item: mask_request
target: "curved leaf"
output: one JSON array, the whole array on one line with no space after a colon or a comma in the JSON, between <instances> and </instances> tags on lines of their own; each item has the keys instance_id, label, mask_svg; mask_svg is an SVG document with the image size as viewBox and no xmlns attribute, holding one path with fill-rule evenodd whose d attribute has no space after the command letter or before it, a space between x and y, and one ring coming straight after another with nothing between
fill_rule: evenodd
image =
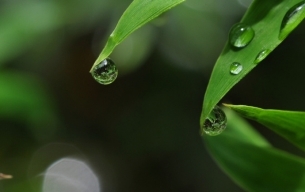
<instances>
[{"instance_id":1,"label":"curved leaf","mask_svg":"<svg viewBox=\"0 0 305 192\"><path fill-rule=\"evenodd\" d=\"M268 192L272 191L283 192L299 192L305 190L305 159L300 158L277 149L271 147L264 138L263 138L243 120L230 110L225 110L228 117L228 128L221 134L215 137L205 136L204 140L209 151L219 165L234 181L247 191L252 192Z\"/></svg>"},{"instance_id":2,"label":"curved leaf","mask_svg":"<svg viewBox=\"0 0 305 192\"><path fill-rule=\"evenodd\" d=\"M91 70L96 65L109 56L116 46L121 42L130 34L137 29L146 23L147 23L173 7L183 2L185 0L165 0L167 1L161 0L134 0L129 6L124 13L118 22L118 23L114 30L110 36L104 48L92 67Z\"/></svg>"},{"instance_id":3,"label":"curved leaf","mask_svg":"<svg viewBox=\"0 0 305 192\"><path fill-rule=\"evenodd\" d=\"M259 54L263 51L268 54L278 46L282 41L304 18L305 14L297 14L295 20L288 27L284 27L284 36L283 34L279 37L282 26L283 19L287 18L286 13L292 8L299 3L305 2L305 1L295 0L255 0L252 4L241 21L245 25L251 26L255 33L254 39L245 47L238 49L232 47L229 43L226 44L224 49L217 61L212 73L205 95L203 103L203 108L200 120L202 126L206 118L213 108L228 91L256 66L257 61L256 60ZM234 62L238 62L243 66L243 70L237 75L230 74L230 65ZM262 60L266 56L259 58ZM304 12L304 9L300 10Z\"/></svg>"},{"instance_id":4,"label":"curved leaf","mask_svg":"<svg viewBox=\"0 0 305 192\"><path fill-rule=\"evenodd\" d=\"M303 150L305 150L305 112L287 111L280 110L264 109L253 107L241 105L231 105L225 104L225 106L229 107L245 117L256 121L267 127L280 135L289 141Z\"/></svg>"}]
</instances>

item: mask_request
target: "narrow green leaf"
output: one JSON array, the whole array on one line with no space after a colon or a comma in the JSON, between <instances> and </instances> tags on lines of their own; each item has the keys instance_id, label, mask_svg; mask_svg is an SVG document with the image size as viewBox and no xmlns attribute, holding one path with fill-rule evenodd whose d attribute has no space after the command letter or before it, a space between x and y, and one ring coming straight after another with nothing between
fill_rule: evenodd
<instances>
[{"instance_id":1,"label":"narrow green leaf","mask_svg":"<svg viewBox=\"0 0 305 192\"><path fill-rule=\"evenodd\" d=\"M280 135L295 145L304 150L305 150L305 112L287 111L280 110L264 109L253 107L241 105L230 105L226 104L225 106L229 107L245 117L256 121L267 127Z\"/></svg>"},{"instance_id":2,"label":"narrow green leaf","mask_svg":"<svg viewBox=\"0 0 305 192\"><path fill-rule=\"evenodd\" d=\"M258 61L263 59L282 42L285 38L305 17L304 8L302 8L300 13L296 14L291 14L291 8L295 8L296 5L305 1L295 0L255 0L250 7L241 21L241 23L251 27L254 31L255 35L251 42L246 46L242 48L234 48L228 43L226 44L224 49L217 61L213 70L205 95L203 103L203 108L200 120L202 126L206 118L213 108L229 90L257 65ZM238 62L244 67L239 74L235 75L230 74L230 65L234 62ZM286 26L282 24L283 19L287 24ZM280 34L281 28L283 32L280 38ZM258 53L266 53L262 55Z\"/></svg>"},{"instance_id":3,"label":"narrow green leaf","mask_svg":"<svg viewBox=\"0 0 305 192\"><path fill-rule=\"evenodd\" d=\"M225 134L228 137L237 138L242 142L261 147L269 147L271 146L267 140L261 136L258 132L253 129L251 125L247 123L244 119L241 118L237 115L233 111L226 108L223 108L228 120L228 127L221 135ZM208 138L212 138L214 137L207 136L207 140ZM229 127L231 127L234 126L233 130ZM220 136L214 136L218 138ZM251 137L251 139L248 138Z\"/></svg>"},{"instance_id":4,"label":"narrow green leaf","mask_svg":"<svg viewBox=\"0 0 305 192\"><path fill-rule=\"evenodd\" d=\"M167 1L161 0L134 0L129 6L124 13L118 22L118 23L114 30L110 36L104 48L99 56L93 65L91 69L96 65L109 56L116 46L126 38L127 36L140 27L175 6L183 2L185 0L165 0Z\"/></svg>"},{"instance_id":5,"label":"narrow green leaf","mask_svg":"<svg viewBox=\"0 0 305 192\"><path fill-rule=\"evenodd\" d=\"M213 137L205 136L204 139L206 146L213 157L218 164L234 181L247 191L252 192L269 192L273 191L280 192L300 192L305 190L305 159L303 159L274 148L270 146L265 139L260 136L253 128L242 119L236 115L233 111L225 110L228 118L228 127L223 133L218 136Z\"/></svg>"}]
</instances>

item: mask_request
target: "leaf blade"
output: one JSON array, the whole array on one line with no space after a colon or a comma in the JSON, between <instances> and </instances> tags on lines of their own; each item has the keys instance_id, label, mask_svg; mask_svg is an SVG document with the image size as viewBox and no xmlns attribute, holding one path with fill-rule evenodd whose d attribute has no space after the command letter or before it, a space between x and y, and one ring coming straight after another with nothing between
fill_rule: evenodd
<instances>
[{"instance_id":1,"label":"leaf blade","mask_svg":"<svg viewBox=\"0 0 305 192\"><path fill-rule=\"evenodd\" d=\"M263 109L255 107L240 105L225 105L229 107L243 116L250 119L254 120L267 127L278 134L283 137L287 140L303 150L305 150L305 112L289 111L279 110L267 109Z\"/></svg>"},{"instance_id":2,"label":"leaf blade","mask_svg":"<svg viewBox=\"0 0 305 192\"><path fill-rule=\"evenodd\" d=\"M153 0L155 1L147 0L134 0L129 6L123 14L114 30L109 37L105 46L101 53L93 65L90 71L94 68L93 67L109 56L116 46L126 38L130 34L134 31L142 26L146 23L152 20L168 10L181 3L186 0L169 0L165 1L161 0Z\"/></svg>"},{"instance_id":3,"label":"leaf blade","mask_svg":"<svg viewBox=\"0 0 305 192\"><path fill-rule=\"evenodd\" d=\"M255 30L255 36L249 45L242 49L233 49L227 42L220 56L217 60L211 75L209 83L204 97L201 116L200 119L200 125L202 126L206 118L216 104L224 97L226 93L256 66L256 59L259 53L265 50L268 54L274 50L285 38L279 39L280 30L282 21L289 8L300 2L299 0L284 1L282 0L269 0L271 1L256 0L247 11L241 22L250 26ZM237 75L231 75L229 72L229 65L234 62L240 62L243 66L243 70ZM297 25L291 27L287 33L290 33ZM303 20L304 16L300 19Z\"/></svg>"},{"instance_id":4,"label":"leaf blade","mask_svg":"<svg viewBox=\"0 0 305 192\"><path fill-rule=\"evenodd\" d=\"M279 150L275 149L248 124L244 120L239 117L233 111L225 110L228 117L228 129L216 137L205 136L204 139L209 152L220 167L238 184L247 191L258 191L262 192L277 191L281 192L290 191L301 191L305 186L304 180L305 168L305 163L304 159L295 156ZM292 173L295 177L287 177L287 175L291 175ZM255 139L253 139L253 135L255 135Z\"/></svg>"}]
</instances>

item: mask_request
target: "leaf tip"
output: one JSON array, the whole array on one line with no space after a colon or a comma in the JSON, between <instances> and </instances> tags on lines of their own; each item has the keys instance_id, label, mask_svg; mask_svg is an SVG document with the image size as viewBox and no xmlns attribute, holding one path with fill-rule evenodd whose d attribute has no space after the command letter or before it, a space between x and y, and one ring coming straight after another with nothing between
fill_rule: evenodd
<instances>
[{"instance_id":1,"label":"leaf tip","mask_svg":"<svg viewBox=\"0 0 305 192\"><path fill-rule=\"evenodd\" d=\"M222 103L223 106L230 108L232 108L233 105L232 104Z\"/></svg>"}]
</instances>

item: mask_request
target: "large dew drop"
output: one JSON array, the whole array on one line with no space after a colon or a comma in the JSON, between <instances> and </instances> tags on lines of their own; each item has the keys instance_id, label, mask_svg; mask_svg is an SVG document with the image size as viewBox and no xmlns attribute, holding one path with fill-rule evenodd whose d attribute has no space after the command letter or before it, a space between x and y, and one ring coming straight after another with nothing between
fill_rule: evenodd
<instances>
[{"instance_id":1,"label":"large dew drop","mask_svg":"<svg viewBox=\"0 0 305 192\"><path fill-rule=\"evenodd\" d=\"M91 73L95 80L99 83L105 85L107 85L111 83L116 79L118 75L118 71L116 67L114 62L109 58L107 58L105 59L94 67Z\"/></svg>"},{"instance_id":2,"label":"large dew drop","mask_svg":"<svg viewBox=\"0 0 305 192\"><path fill-rule=\"evenodd\" d=\"M254 30L249 26L245 25L241 23L234 25L231 29L229 35L229 41L232 46L237 48L241 48L247 46L251 41L254 38L255 34Z\"/></svg>"},{"instance_id":3,"label":"large dew drop","mask_svg":"<svg viewBox=\"0 0 305 192\"><path fill-rule=\"evenodd\" d=\"M259 63L267 57L271 51L268 49L266 49L260 52L259 53L254 61L254 64L258 64Z\"/></svg>"},{"instance_id":4,"label":"large dew drop","mask_svg":"<svg viewBox=\"0 0 305 192\"><path fill-rule=\"evenodd\" d=\"M240 63L236 62L233 62L230 66L230 72L232 75L236 75L240 73L242 71L243 67Z\"/></svg>"},{"instance_id":5,"label":"large dew drop","mask_svg":"<svg viewBox=\"0 0 305 192\"><path fill-rule=\"evenodd\" d=\"M224 113L220 107L216 106L214 108L205 121L202 128L203 132L207 134L207 135L214 136L218 135L224 131L225 130L227 121L225 113Z\"/></svg>"},{"instance_id":6,"label":"large dew drop","mask_svg":"<svg viewBox=\"0 0 305 192\"><path fill-rule=\"evenodd\" d=\"M282 21L279 37L280 41L281 40L285 39L288 35L305 17L305 1L301 1L301 2L297 4L288 10L284 17Z\"/></svg>"}]
</instances>

